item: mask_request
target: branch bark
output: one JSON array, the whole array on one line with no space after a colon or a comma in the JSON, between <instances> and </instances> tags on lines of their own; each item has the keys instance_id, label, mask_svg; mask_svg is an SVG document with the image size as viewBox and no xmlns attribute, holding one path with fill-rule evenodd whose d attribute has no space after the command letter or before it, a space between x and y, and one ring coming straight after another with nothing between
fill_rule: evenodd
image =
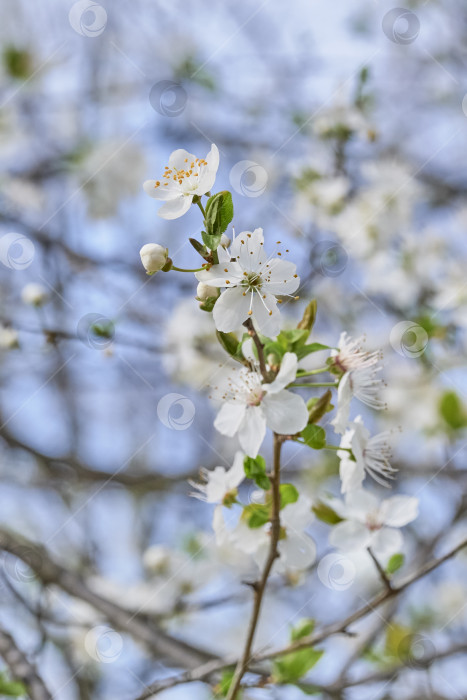
<instances>
[{"instance_id":1,"label":"branch bark","mask_svg":"<svg viewBox=\"0 0 467 700\"><path fill-rule=\"evenodd\" d=\"M11 635L5 630L0 627L0 656L3 658L9 669L13 679L22 683L26 689L31 700L51 700L52 696L39 675L33 663L30 662L24 652L19 648Z\"/></svg>"}]
</instances>

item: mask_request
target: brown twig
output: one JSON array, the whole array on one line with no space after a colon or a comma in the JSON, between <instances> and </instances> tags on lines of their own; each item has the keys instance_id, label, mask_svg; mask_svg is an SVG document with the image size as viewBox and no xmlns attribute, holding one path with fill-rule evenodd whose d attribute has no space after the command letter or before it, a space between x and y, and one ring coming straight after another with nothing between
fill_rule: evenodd
<instances>
[{"instance_id":1,"label":"brown twig","mask_svg":"<svg viewBox=\"0 0 467 700\"><path fill-rule=\"evenodd\" d=\"M370 556L374 563L379 575L381 580L386 588L390 591L392 590L392 584L385 571L378 560L373 552L369 546L367 550Z\"/></svg>"},{"instance_id":2,"label":"brown twig","mask_svg":"<svg viewBox=\"0 0 467 700\"><path fill-rule=\"evenodd\" d=\"M227 697L227 700L233 700L237 697L237 693L244 675L251 659L251 651L258 623L267 582L275 561L278 556L278 544L280 535L280 460L283 440L274 432L273 470L269 477L271 482L272 510L271 518L270 543L268 556L260 579L253 588L254 592L254 603L243 653L236 666Z\"/></svg>"},{"instance_id":3,"label":"brown twig","mask_svg":"<svg viewBox=\"0 0 467 700\"><path fill-rule=\"evenodd\" d=\"M266 365L266 361L264 355L264 347L255 329L251 318L250 318L242 324L247 329L248 333L252 338L258 353L258 359L261 373L265 382L269 383L273 380L275 375L268 370Z\"/></svg>"}]
</instances>

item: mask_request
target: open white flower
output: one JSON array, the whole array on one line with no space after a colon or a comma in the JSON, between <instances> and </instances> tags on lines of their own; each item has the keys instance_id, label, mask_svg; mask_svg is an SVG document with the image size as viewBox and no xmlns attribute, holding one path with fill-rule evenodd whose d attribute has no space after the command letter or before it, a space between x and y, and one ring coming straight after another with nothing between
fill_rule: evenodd
<instances>
[{"instance_id":1,"label":"open white flower","mask_svg":"<svg viewBox=\"0 0 467 700\"><path fill-rule=\"evenodd\" d=\"M337 514L344 520L333 527L329 539L331 545L347 551L351 550L371 548L375 556L386 558L402 550L403 539L402 534L398 529L413 521L418 516L418 498L406 496L395 496L381 501L369 492L360 489L349 493L345 498L345 502L332 499L330 504Z\"/></svg>"},{"instance_id":2,"label":"open white flower","mask_svg":"<svg viewBox=\"0 0 467 700\"><path fill-rule=\"evenodd\" d=\"M177 149L169 156L169 165L165 167L165 171L159 180L147 180L143 185L145 192L150 196L158 200L166 202L158 211L158 215L166 219L174 219L178 218L188 211L195 195L201 196L212 190L219 164L219 153L216 145L212 144L211 149L205 159L200 159L183 149Z\"/></svg>"},{"instance_id":3,"label":"open white flower","mask_svg":"<svg viewBox=\"0 0 467 700\"><path fill-rule=\"evenodd\" d=\"M232 467L228 470L221 466L217 466L212 471L203 468L199 471L206 483L203 484L190 481L190 484L200 492L191 494L196 497L209 503L214 503L226 505L230 505L236 498L237 494L237 488L245 478L244 463L244 454L238 450L235 456Z\"/></svg>"},{"instance_id":4,"label":"open white flower","mask_svg":"<svg viewBox=\"0 0 467 700\"><path fill-rule=\"evenodd\" d=\"M264 248L263 229L256 229L252 232L243 232L236 237L228 251L220 246L218 250L219 264L213 266L208 270L204 270L196 273L197 280L216 287L226 288L217 301L213 310L213 317L217 330L224 332L230 332L239 328L244 321L251 317L260 333L269 336L276 336L280 330L280 315L277 305L276 295L290 296L298 288L300 280L296 272L295 264L281 259L281 252L268 258Z\"/></svg>"},{"instance_id":5,"label":"open white flower","mask_svg":"<svg viewBox=\"0 0 467 700\"><path fill-rule=\"evenodd\" d=\"M245 368L239 370L234 378L229 380L227 389L221 399L225 401L214 422L216 429L224 435L231 437L238 433L240 445L249 457L256 457L265 436L267 427L279 434L294 434L302 431L308 421L308 412L304 399L284 388L296 379L298 357L293 353L286 353L283 358L279 372L273 382L265 383L261 375L256 369L252 371Z\"/></svg>"},{"instance_id":6,"label":"open white flower","mask_svg":"<svg viewBox=\"0 0 467 700\"><path fill-rule=\"evenodd\" d=\"M378 363L381 357L379 352L368 352L361 350L362 338L353 340L344 331L339 338L339 351L332 351L333 366L343 373L338 386L338 405L336 415L331 423L334 427L335 432L341 434L345 431L349 418L351 400L354 396L367 405L378 410L384 408L385 404L379 395L384 382L377 376L382 368Z\"/></svg>"},{"instance_id":7,"label":"open white flower","mask_svg":"<svg viewBox=\"0 0 467 700\"><path fill-rule=\"evenodd\" d=\"M396 470L389 463L391 452L388 442L389 432L384 432L371 437L369 430L365 427L361 416L357 416L354 422L350 423L349 427L341 439L340 447L345 449L338 450L337 454L340 459L340 468L341 488L342 494L360 488L367 472L375 481L387 487L387 479L392 479Z\"/></svg>"},{"instance_id":8,"label":"open white flower","mask_svg":"<svg viewBox=\"0 0 467 700\"><path fill-rule=\"evenodd\" d=\"M311 510L311 502L306 496L300 496L297 502L289 504L282 509L280 514L281 524L280 539L278 543L279 556L274 565L274 572L279 573L290 571L302 571L308 568L314 561L316 557L316 546L314 540L307 535L304 531L315 518ZM218 506L214 512L213 525L217 545L238 555L249 557L261 570L269 553L270 541L270 522L259 528L251 528L241 517L232 528L225 522L223 506Z\"/></svg>"}]
</instances>

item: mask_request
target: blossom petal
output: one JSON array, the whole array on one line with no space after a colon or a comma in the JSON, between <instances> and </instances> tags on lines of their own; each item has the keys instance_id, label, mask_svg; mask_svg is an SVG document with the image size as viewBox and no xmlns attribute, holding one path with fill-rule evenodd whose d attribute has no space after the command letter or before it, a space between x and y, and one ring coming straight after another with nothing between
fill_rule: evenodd
<instances>
[{"instance_id":1,"label":"blossom petal","mask_svg":"<svg viewBox=\"0 0 467 700\"><path fill-rule=\"evenodd\" d=\"M379 507L379 503L378 498L371 493L362 489L356 489L351 491L347 494L345 499L346 513L346 517L351 517L364 522L366 518L366 513L377 512Z\"/></svg>"},{"instance_id":2,"label":"blossom petal","mask_svg":"<svg viewBox=\"0 0 467 700\"><path fill-rule=\"evenodd\" d=\"M296 265L289 261L283 260L279 258L275 258L268 263L268 273L264 283L264 288L268 293L277 294L290 294L297 290L300 283L300 279L296 274Z\"/></svg>"},{"instance_id":3,"label":"blossom petal","mask_svg":"<svg viewBox=\"0 0 467 700\"><path fill-rule=\"evenodd\" d=\"M286 570L304 570L313 564L316 558L316 546L314 540L306 534L301 534L293 532L291 534L287 534L285 538L279 541L280 564L282 564Z\"/></svg>"},{"instance_id":4,"label":"blossom petal","mask_svg":"<svg viewBox=\"0 0 467 700\"><path fill-rule=\"evenodd\" d=\"M196 156L190 153L184 149L177 149L170 154L169 161L169 167L172 169L182 170L182 169L186 170L189 165L196 160Z\"/></svg>"},{"instance_id":5,"label":"blossom petal","mask_svg":"<svg viewBox=\"0 0 467 700\"><path fill-rule=\"evenodd\" d=\"M168 200L174 199L180 196L180 188L170 181L166 188L165 184L161 184L160 186L156 187L157 180L148 180L143 183L143 190L151 197L157 200L167 201Z\"/></svg>"},{"instance_id":6,"label":"blossom petal","mask_svg":"<svg viewBox=\"0 0 467 700\"><path fill-rule=\"evenodd\" d=\"M340 466L341 492L346 493L353 490L358 489L361 485L365 477L365 470L361 463L356 462L347 456L341 459Z\"/></svg>"},{"instance_id":7,"label":"blossom petal","mask_svg":"<svg viewBox=\"0 0 467 700\"><path fill-rule=\"evenodd\" d=\"M246 408L245 404L239 402L239 403L228 402L224 403L216 417L214 423L214 427L221 433L227 436L232 437L238 430L245 416Z\"/></svg>"},{"instance_id":8,"label":"blossom petal","mask_svg":"<svg viewBox=\"0 0 467 700\"><path fill-rule=\"evenodd\" d=\"M242 271L238 263L232 262L225 262L227 263L213 265L209 270L205 270L195 273L196 279L201 282L218 287L230 287L237 286L243 279Z\"/></svg>"},{"instance_id":9,"label":"blossom petal","mask_svg":"<svg viewBox=\"0 0 467 700\"><path fill-rule=\"evenodd\" d=\"M244 418L238 432L239 440L242 448L249 457L256 458L266 433L266 419L261 406L250 406L245 412Z\"/></svg>"},{"instance_id":10,"label":"blossom petal","mask_svg":"<svg viewBox=\"0 0 467 700\"><path fill-rule=\"evenodd\" d=\"M372 551L377 556L386 558L396 553L400 552L403 546L403 538L402 534L399 530L386 527L384 527L373 533L371 544Z\"/></svg>"},{"instance_id":11,"label":"blossom petal","mask_svg":"<svg viewBox=\"0 0 467 700\"><path fill-rule=\"evenodd\" d=\"M190 195L179 195L178 197L168 200L157 212L160 217L169 220L178 218L187 212L191 205L193 197Z\"/></svg>"},{"instance_id":12,"label":"blossom petal","mask_svg":"<svg viewBox=\"0 0 467 700\"><path fill-rule=\"evenodd\" d=\"M270 395L278 392L285 388L289 384L295 380L297 371L298 361L295 353L287 352L283 356L279 372L273 382L265 386L265 388Z\"/></svg>"},{"instance_id":13,"label":"blossom petal","mask_svg":"<svg viewBox=\"0 0 467 700\"><path fill-rule=\"evenodd\" d=\"M337 396L337 410L334 418L331 422L334 428L334 431L339 434L343 434L347 428L350 412L350 405L352 397L352 392L350 378L350 373L345 373L341 379L338 387Z\"/></svg>"},{"instance_id":14,"label":"blossom petal","mask_svg":"<svg viewBox=\"0 0 467 700\"><path fill-rule=\"evenodd\" d=\"M264 242L263 229L259 228L251 232L246 231L237 235L231 246L231 256L237 258L243 270L250 271L262 272L262 267L265 266L267 258L264 249Z\"/></svg>"},{"instance_id":15,"label":"blossom petal","mask_svg":"<svg viewBox=\"0 0 467 700\"><path fill-rule=\"evenodd\" d=\"M385 525L392 527L402 527L413 521L418 515L418 498L400 495L391 497L382 501L379 511L382 520Z\"/></svg>"},{"instance_id":16,"label":"blossom petal","mask_svg":"<svg viewBox=\"0 0 467 700\"><path fill-rule=\"evenodd\" d=\"M204 166L201 166L199 182L197 189L197 194L204 194L213 188L219 164L219 152L216 145L212 144L210 152L207 155L205 159L208 165Z\"/></svg>"},{"instance_id":17,"label":"blossom petal","mask_svg":"<svg viewBox=\"0 0 467 700\"><path fill-rule=\"evenodd\" d=\"M372 537L370 531L362 524L355 521L347 521L336 524L332 529L329 538L329 543L333 546L345 550L365 549L370 545Z\"/></svg>"},{"instance_id":18,"label":"blossom petal","mask_svg":"<svg viewBox=\"0 0 467 700\"><path fill-rule=\"evenodd\" d=\"M253 315L253 319L260 333L269 337L276 337L280 331L280 313L277 307L277 299L272 295L268 294L260 296L261 292L255 292L253 298L252 307Z\"/></svg>"},{"instance_id":19,"label":"blossom petal","mask_svg":"<svg viewBox=\"0 0 467 700\"><path fill-rule=\"evenodd\" d=\"M231 468L227 474L228 480L228 485L229 489L235 488L242 483L245 478L244 461L244 455L242 451L237 451L234 458L233 464Z\"/></svg>"},{"instance_id":20,"label":"blossom petal","mask_svg":"<svg viewBox=\"0 0 467 700\"><path fill-rule=\"evenodd\" d=\"M308 410L303 399L298 395L286 390L283 390L279 392L271 395L267 394L263 399L262 404L268 427L275 432L279 434L288 434L292 435L301 431L307 425L308 419Z\"/></svg>"},{"instance_id":21,"label":"blossom petal","mask_svg":"<svg viewBox=\"0 0 467 700\"><path fill-rule=\"evenodd\" d=\"M222 332L230 332L238 329L247 318L250 304L250 299L249 295L244 295L241 287L225 289L216 302L213 309L213 317L216 328Z\"/></svg>"}]
</instances>

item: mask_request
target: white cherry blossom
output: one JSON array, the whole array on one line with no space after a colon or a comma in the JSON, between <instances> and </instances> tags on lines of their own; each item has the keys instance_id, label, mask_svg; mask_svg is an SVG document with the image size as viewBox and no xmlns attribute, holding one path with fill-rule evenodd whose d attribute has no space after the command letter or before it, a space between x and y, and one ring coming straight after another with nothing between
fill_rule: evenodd
<instances>
[{"instance_id":1,"label":"white cherry blossom","mask_svg":"<svg viewBox=\"0 0 467 700\"><path fill-rule=\"evenodd\" d=\"M378 363L381 358L380 352L368 352L361 349L363 338L353 340L344 331L339 338L339 350L332 352L333 366L343 373L338 386L338 402L336 416L331 422L336 433L343 434L346 428L349 418L351 400L354 396L367 405L378 410L384 408L385 404L380 395L384 382L377 376L382 368Z\"/></svg>"},{"instance_id":2,"label":"white cherry blossom","mask_svg":"<svg viewBox=\"0 0 467 700\"><path fill-rule=\"evenodd\" d=\"M284 388L296 379L298 357L293 353L285 353L278 374L272 383L265 383L258 369L250 370L243 368L237 371L233 377L229 379L227 388L222 397L224 402L214 422L216 429L224 435L232 437L237 433L242 448L249 457L256 457L265 436L267 427L279 434L294 434L300 432L306 426L308 419L308 411L304 400L299 396Z\"/></svg>"},{"instance_id":3,"label":"white cherry blossom","mask_svg":"<svg viewBox=\"0 0 467 700\"><path fill-rule=\"evenodd\" d=\"M228 505L236 498L237 492L237 488L245 478L244 463L244 454L238 450L235 456L233 464L231 468L227 470L221 466L217 466L212 471L203 468L199 471L205 482L206 483L197 483L190 480L190 484L200 492L191 494L209 503L214 503Z\"/></svg>"},{"instance_id":4,"label":"white cherry blossom","mask_svg":"<svg viewBox=\"0 0 467 700\"><path fill-rule=\"evenodd\" d=\"M365 427L361 416L357 416L346 431L341 440L340 449L336 452L340 460L340 468L341 488L342 494L360 488L367 472L375 481L387 487L387 479L391 479L396 471L389 463L391 452L388 442L390 433L386 431L371 437L369 430Z\"/></svg>"},{"instance_id":5,"label":"white cherry blossom","mask_svg":"<svg viewBox=\"0 0 467 700\"><path fill-rule=\"evenodd\" d=\"M399 495L388 498L381 501L372 494L362 489L358 489L346 495L344 502L333 498L329 503L337 514L344 520L333 527L329 539L331 545L347 551L351 550L371 548L376 557L386 558L402 550L403 540L402 534L398 529L413 521L418 516L418 499L414 497Z\"/></svg>"},{"instance_id":6,"label":"white cherry blossom","mask_svg":"<svg viewBox=\"0 0 467 700\"><path fill-rule=\"evenodd\" d=\"M174 219L178 218L187 212L195 195L201 196L212 190L219 164L219 153L216 145L213 144L205 159L196 157L183 149L177 149L169 156L169 163L160 179L156 180L148 180L142 185L145 191L149 196L166 203L158 210L158 215L165 219Z\"/></svg>"},{"instance_id":7,"label":"white cherry blossom","mask_svg":"<svg viewBox=\"0 0 467 700\"><path fill-rule=\"evenodd\" d=\"M280 315L277 305L276 295L289 296L298 289L300 280L296 272L296 266L291 262L281 259L281 253L268 257L264 249L264 241L263 230L259 228L251 232L244 232L238 235L232 243L229 251L220 246L217 251L220 262L210 268L196 273L197 280L216 287L225 288L214 306L213 317L217 330L224 332L230 332L238 329L245 320L251 317L259 332L269 336L276 336L280 330Z\"/></svg>"}]
</instances>

